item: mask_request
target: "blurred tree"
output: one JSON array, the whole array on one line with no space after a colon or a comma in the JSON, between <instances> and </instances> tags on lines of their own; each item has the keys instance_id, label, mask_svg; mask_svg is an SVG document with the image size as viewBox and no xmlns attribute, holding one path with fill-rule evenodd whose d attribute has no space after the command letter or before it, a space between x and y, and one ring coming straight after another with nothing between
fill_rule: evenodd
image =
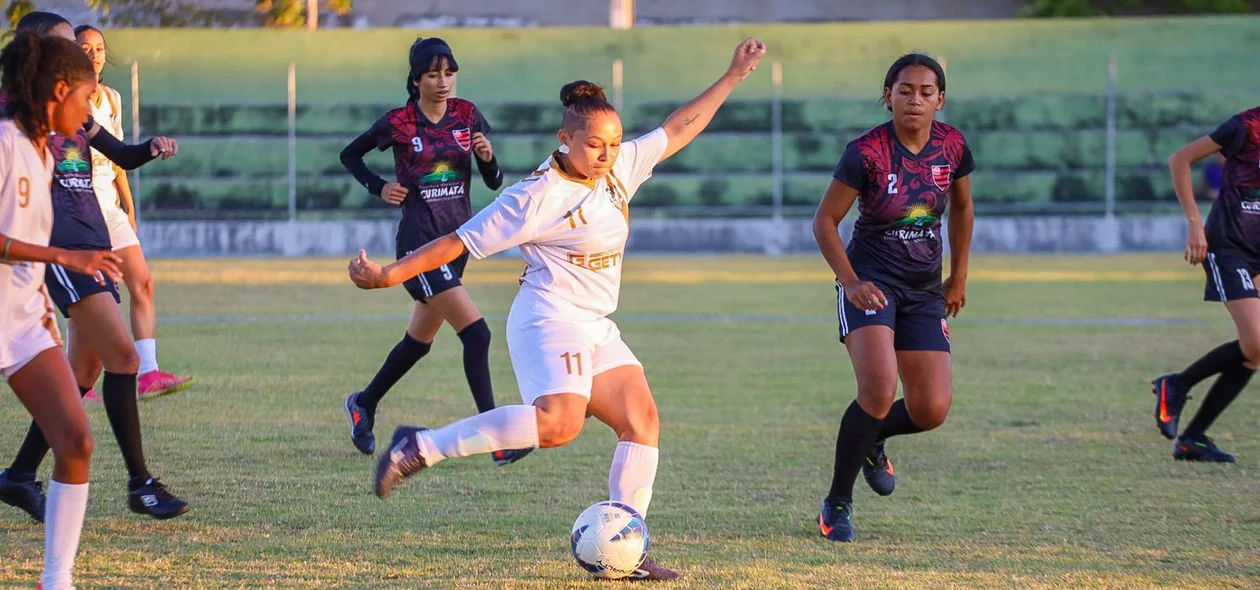
<instances>
[{"instance_id":1,"label":"blurred tree","mask_svg":"<svg viewBox=\"0 0 1260 590\"><path fill-rule=\"evenodd\" d=\"M146 26L167 27L204 26L209 24L207 13L180 0L84 0L88 7L100 12L106 24L122 26Z\"/></svg>"},{"instance_id":2,"label":"blurred tree","mask_svg":"<svg viewBox=\"0 0 1260 590\"><path fill-rule=\"evenodd\" d=\"M1257 11L1257 2L1252 0L1064 0L1032 0L1020 13L1027 17L1086 17L1169 14L1216 14L1249 13Z\"/></svg>"},{"instance_id":3,"label":"blurred tree","mask_svg":"<svg viewBox=\"0 0 1260 590\"><path fill-rule=\"evenodd\" d=\"M24 16L29 13L34 11L35 7L31 0L11 0L5 10L5 15L11 28L16 27L17 22Z\"/></svg>"},{"instance_id":4,"label":"blurred tree","mask_svg":"<svg viewBox=\"0 0 1260 590\"><path fill-rule=\"evenodd\" d=\"M307 19L307 0L256 0L256 10L263 15L267 26L280 27L298 27L306 25ZM321 10L327 10L339 15L349 14L353 0L319 0Z\"/></svg>"}]
</instances>

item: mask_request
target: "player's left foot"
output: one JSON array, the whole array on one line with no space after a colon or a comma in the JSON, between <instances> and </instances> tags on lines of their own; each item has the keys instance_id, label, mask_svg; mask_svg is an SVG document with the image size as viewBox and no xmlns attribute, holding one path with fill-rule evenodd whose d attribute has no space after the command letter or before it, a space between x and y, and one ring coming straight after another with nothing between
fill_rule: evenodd
<instances>
[{"instance_id":1,"label":"player's left foot","mask_svg":"<svg viewBox=\"0 0 1260 590\"><path fill-rule=\"evenodd\" d=\"M373 431L374 427L374 414L368 411L357 403L360 392L355 392L350 394L345 398L344 407L351 426L351 438L354 445L361 453L369 455L375 451L376 443Z\"/></svg>"},{"instance_id":2,"label":"player's left foot","mask_svg":"<svg viewBox=\"0 0 1260 590\"><path fill-rule=\"evenodd\" d=\"M190 508L187 503L168 491L158 478L150 478L140 487L128 492L128 506L131 511L138 514L144 514L160 520L170 519L187 513Z\"/></svg>"},{"instance_id":3,"label":"player's left foot","mask_svg":"<svg viewBox=\"0 0 1260 590\"><path fill-rule=\"evenodd\" d=\"M1174 445L1173 455L1176 460L1229 463L1235 462L1235 457L1220 450L1210 438L1205 435L1198 435L1190 437L1179 437Z\"/></svg>"},{"instance_id":4,"label":"player's left foot","mask_svg":"<svg viewBox=\"0 0 1260 590\"><path fill-rule=\"evenodd\" d=\"M94 388L84 394L83 399L88 402L97 403L103 403L103 398L98 394Z\"/></svg>"},{"instance_id":5,"label":"player's left foot","mask_svg":"<svg viewBox=\"0 0 1260 590\"><path fill-rule=\"evenodd\" d=\"M656 563L648 556L633 574L627 577L621 579L627 581L661 581L676 580L682 578L681 574Z\"/></svg>"},{"instance_id":6,"label":"player's left foot","mask_svg":"<svg viewBox=\"0 0 1260 590\"><path fill-rule=\"evenodd\" d=\"M525 448L523 449L511 449L496 451L492 452L492 457L495 464L500 467L508 465L520 460L534 450L533 448Z\"/></svg>"},{"instance_id":7,"label":"player's left foot","mask_svg":"<svg viewBox=\"0 0 1260 590\"><path fill-rule=\"evenodd\" d=\"M39 522L44 522L44 514L46 498L41 485L38 481L21 482L10 480L8 470L0 470L0 502L13 506L22 510Z\"/></svg>"},{"instance_id":8,"label":"player's left foot","mask_svg":"<svg viewBox=\"0 0 1260 590\"><path fill-rule=\"evenodd\" d=\"M841 542L853 542L856 538L851 524L852 513L852 505L848 502L833 502L826 498L822 504L818 519L819 531L829 540Z\"/></svg>"},{"instance_id":9,"label":"player's left foot","mask_svg":"<svg viewBox=\"0 0 1260 590\"><path fill-rule=\"evenodd\" d=\"M1186 402L1189 398L1188 389L1182 384L1178 375L1170 374L1159 377L1152 381L1152 390L1157 398L1154 414L1161 434L1167 439L1171 440L1177 437L1179 416Z\"/></svg>"},{"instance_id":10,"label":"player's left foot","mask_svg":"<svg viewBox=\"0 0 1260 590\"><path fill-rule=\"evenodd\" d=\"M417 435L428 428L400 426L393 433L389 450L381 455L376 473L375 484L375 494L382 499L387 498L396 486L404 480L427 468L427 464L420 451Z\"/></svg>"},{"instance_id":11,"label":"player's left foot","mask_svg":"<svg viewBox=\"0 0 1260 590\"><path fill-rule=\"evenodd\" d=\"M158 370L140 374L138 382L138 393L140 398L147 400L167 395L185 390L195 384L195 379L191 377L180 377Z\"/></svg>"},{"instance_id":12,"label":"player's left foot","mask_svg":"<svg viewBox=\"0 0 1260 590\"><path fill-rule=\"evenodd\" d=\"M866 457L862 466L863 474L871 489L881 496L889 496L894 492L896 482L894 469L885 452L885 440L880 440L873 444Z\"/></svg>"}]
</instances>

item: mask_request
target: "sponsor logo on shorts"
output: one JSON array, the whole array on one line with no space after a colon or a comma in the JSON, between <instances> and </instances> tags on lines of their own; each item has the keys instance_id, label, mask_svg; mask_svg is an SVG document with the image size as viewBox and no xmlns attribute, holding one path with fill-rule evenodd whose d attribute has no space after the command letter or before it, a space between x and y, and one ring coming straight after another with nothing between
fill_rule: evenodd
<instances>
[{"instance_id":1,"label":"sponsor logo on shorts","mask_svg":"<svg viewBox=\"0 0 1260 590\"><path fill-rule=\"evenodd\" d=\"M946 319L941 319L941 324L942 332L947 342L947 343L951 343L950 332L948 323Z\"/></svg>"}]
</instances>

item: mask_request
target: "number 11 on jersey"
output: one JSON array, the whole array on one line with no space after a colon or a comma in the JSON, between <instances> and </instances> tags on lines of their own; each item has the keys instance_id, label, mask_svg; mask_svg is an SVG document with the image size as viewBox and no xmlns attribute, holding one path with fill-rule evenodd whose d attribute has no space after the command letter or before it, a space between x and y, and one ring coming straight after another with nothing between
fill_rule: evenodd
<instances>
[{"instance_id":1,"label":"number 11 on jersey","mask_svg":"<svg viewBox=\"0 0 1260 590\"><path fill-rule=\"evenodd\" d=\"M571 229L576 229L578 226L578 219L581 225L587 225L587 221L585 218L581 207L577 207L576 211L571 211L565 214L564 217L569 222Z\"/></svg>"}]
</instances>

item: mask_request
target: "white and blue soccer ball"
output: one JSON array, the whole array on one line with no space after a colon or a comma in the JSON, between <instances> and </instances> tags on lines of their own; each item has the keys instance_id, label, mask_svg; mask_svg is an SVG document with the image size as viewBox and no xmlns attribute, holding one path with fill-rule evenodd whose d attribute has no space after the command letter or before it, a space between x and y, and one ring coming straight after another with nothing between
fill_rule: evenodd
<instances>
[{"instance_id":1,"label":"white and blue soccer ball","mask_svg":"<svg viewBox=\"0 0 1260 590\"><path fill-rule=\"evenodd\" d=\"M633 574L646 558L649 546L649 533L644 517L628 504L612 501L603 501L588 507L576 519L571 532L572 552L577 564L597 578L612 579L624 578Z\"/></svg>"}]
</instances>

